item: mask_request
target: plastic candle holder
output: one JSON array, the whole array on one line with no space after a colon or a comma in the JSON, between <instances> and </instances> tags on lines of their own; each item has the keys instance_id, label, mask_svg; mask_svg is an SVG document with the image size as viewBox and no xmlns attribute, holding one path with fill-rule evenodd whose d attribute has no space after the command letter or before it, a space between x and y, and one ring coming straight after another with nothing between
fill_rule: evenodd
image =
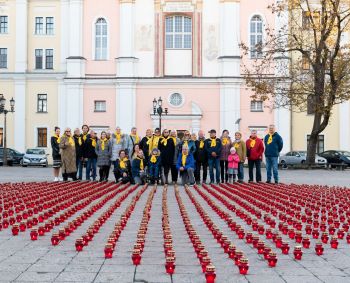
<instances>
[{"instance_id":1,"label":"plastic candle holder","mask_svg":"<svg viewBox=\"0 0 350 283\"><path fill-rule=\"evenodd\" d=\"M294 251L294 258L297 260L301 260L302 258L303 253L302 251L302 247L300 246L295 246Z\"/></svg>"},{"instance_id":2,"label":"plastic candle holder","mask_svg":"<svg viewBox=\"0 0 350 283\"><path fill-rule=\"evenodd\" d=\"M60 241L59 234L60 233L54 233L51 238L51 242L53 246L54 246L58 245Z\"/></svg>"},{"instance_id":3,"label":"plastic candle holder","mask_svg":"<svg viewBox=\"0 0 350 283\"><path fill-rule=\"evenodd\" d=\"M302 241L303 247L308 249L309 247L310 249L310 242L311 244L309 237L304 237Z\"/></svg>"},{"instance_id":4,"label":"plastic candle holder","mask_svg":"<svg viewBox=\"0 0 350 283\"><path fill-rule=\"evenodd\" d=\"M175 258L171 257L166 257L166 265L165 263L166 272L169 274L173 274L175 270Z\"/></svg>"},{"instance_id":5,"label":"plastic candle holder","mask_svg":"<svg viewBox=\"0 0 350 283\"><path fill-rule=\"evenodd\" d=\"M315 247L315 251L318 256L322 255L324 250L323 245L322 247L322 243L318 242L319 243L316 243Z\"/></svg>"},{"instance_id":6,"label":"plastic candle holder","mask_svg":"<svg viewBox=\"0 0 350 283\"><path fill-rule=\"evenodd\" d=\"M108 258L112 258L113 254L113 244L108 243L105 245L104 252L106 260Z\"/></svg>"},{"instance_id":7,"label":"plastic candle holder","mask_svg":"<svg viewBox=\"0 0 350 283\"><path fill-rule=\"evenodd\" d=\"M12 227L12 234L13 236L17 236L19 232L19 225L18 224L14 224Z\"/></svg>"},{"instance_id":8,"label":"plastic candle holder","mask_svg":"<svg viewBox=\"0 0 350 283\"><path fill-rule=\"evenodd\" d=\"M241 258L239 263L238 265L240 274L242 275L246 275L248 273L249 267L248 259L246 258Z\"/></svg>"},{"instance_id":9,"label":"plastic candle holder","mask_svg":"<svg viewBox=\"0 0 350 283\"><path fill-rule=\"evenodd\" d=\"M333 236L330 242L330 244L333 249L337 249L338 247L338 241L337 237Z\"/></svg>"},{"instance_id":10,"label":"plastic candle holder","mask_svg":"<svg viewBox=\"0 0 350 283\"><path fill-rule=\"evenodd\" d=\"M31 240L34 241L38 239L38 230L35 228L33 228L30 233Z\"/></svg>"},{"instance_id":11,"label":"plastic candle holder","mask_svg":"<svg viewBox=\"0 0 350 283\"><path fill-rule=\"evenodd\" d=\"M206 279L206 283L214 283L215 281L216 275L215 270L215 266L211 265L207 265L206 267L206 271L205 275Z\"/></svg>"},{"instance_id":12,"label":"plastic candle holder","mask_svg":"<svg viewBox=\"0 0 350 283\"><path fill-rule=\"evenodd\" d=\"M141 254L140 250L136 249L134 249L132 254L132 258L133 264L137 266L138 265L141 263Z\"/></svg>"},{"instance_id":13,"label":"plastic candle holder","mask_svg":"<svg viewBox=\"0 0 350 283\"><path fill-rule=\"evenodd\" d=\"M288 242L284 241L282 243L281 249L283 254L287 255L289 252L290 247L289 246Z\"/></svg>"},{"instance_id":14,"label":"plastic candle holder","mask_svg":"<svg viewBox=\"0 0 350 283\"><path fill-rule=\"evenodd\" d=\"M83 239L84 238L78 238L75 243L76 251L80 252L81 251L82 251L84 246Z\"/></svg>"}]
</instances>

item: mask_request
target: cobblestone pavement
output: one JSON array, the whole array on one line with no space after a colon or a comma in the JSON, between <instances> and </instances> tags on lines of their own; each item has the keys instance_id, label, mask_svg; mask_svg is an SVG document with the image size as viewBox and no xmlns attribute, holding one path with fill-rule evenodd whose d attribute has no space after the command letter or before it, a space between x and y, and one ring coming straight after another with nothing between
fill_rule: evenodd
<instances>
[{"instance_id":1,"label":"cobblestone pavement","mask_svg":"<svg viewBox=\"0 0 350 283\"><path fill-rule=\"evenodd\" d=\"M281 182L291 184L289 183L302 184L317 184L335 186L350 186L350 170L341 171L321 169L311 170L298 170L288 169L279 171ZM26 167L28 168L16 167L0 167L0 182L19 182L42 181L53 181L52 168ZM266 180L266 174L265 169L262 169L263 180ZM248 180L248 172L245 168L245 180ZM109 179L113 181L113 175L111 171Z\"/></svg>"},{"instance_id":2,"label":"cobblestone pavement","mask_svg":"<svg viewBox=\"0 0 350 283\"><path fill-rule=\"evenodd\" d=\"M4 229L0 233L0 282L112 282L125 283L129 282L188 283L205 282L205 277L185 228L175 196L175 186L169 186L166 193L168 206L169 222L173 237L173 248L176 253L176 266L175 273L171 278L165 271L165 259L163 246L162 213L162 197L163 187L159 186L156 191L153 200L141 265L135 268L131 260L131 255L144 209L151 187L142 194L130 218L117 243L113 258L105 259L103 250L110 233L124 211L141 187L128 196L105 223L89 244L82 252L75 251L75 240L86 232L89 226L117 199L119 195L110 200L98 211L89 218L68 237L57 246L51 246L51 238L52 232L47 233L36 241L30 241L29 229L16 236L12 236L11 229ZM189 190L211 219L217 226L245 255L249 260L250 267L248 275L240 275L238 269L225 253L201 218L184 187L179 187L179 195L193 225L210 256L217 273L216 283L237 282L350 282L350 246L345 239L339 241L338 250L332 249L326 244L324 256L316 256L314 249L314 239L310 249L303 249L304 254L301 261L294 260L292 249L295 245L293 240L289 240L291 251L288 255L282 255L281 251L276 249L272 240L267 240L261 236L277 253L278 259L277 267L269 268L262 255L258 255L257 250L238 237L208 204L199 192L211 198L224 211L234 218L247 231L252 231L252 227L248 225L209 193L200 185L197 190L191 187ZM66 223L75 218L76 214L64 222ZM289 239L284 234L283 239ZM53 229L58 231L58 226Z\"/></svg>"}]
</instances>

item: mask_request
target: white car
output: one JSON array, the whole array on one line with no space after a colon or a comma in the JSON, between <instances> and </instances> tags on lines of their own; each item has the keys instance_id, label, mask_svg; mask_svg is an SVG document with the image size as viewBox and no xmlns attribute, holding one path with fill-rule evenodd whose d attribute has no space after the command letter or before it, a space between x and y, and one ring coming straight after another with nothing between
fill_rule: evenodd
<instances>
[{"instance_id":1,"label":"white car","mask_svg":"<svg viewBox=\"0 0 350 283\"><path fill-rule=\"evenodd\" d=\"M47 155L44 149L27 149L27 150L24 156L23 155L22 165L23 167L32 166L40 166L47 167L48 165Z\"/></svg>"},{"instance_id":2,"label":"white car","mask_svg":"<svg viewBox=\"0 0 350 283\"><path fill-rule=\"evenodd\" d=\"M291 151L280 157L280 161L279 161L282 166L282 167L286 167L289 165L295 165L302 164L306 163L307 156L307 152L305 151ZM324 158L318 155L316 155L315 160L315 164L322 165L327 165L327 159Z\"/></svg>"}]
</instances>

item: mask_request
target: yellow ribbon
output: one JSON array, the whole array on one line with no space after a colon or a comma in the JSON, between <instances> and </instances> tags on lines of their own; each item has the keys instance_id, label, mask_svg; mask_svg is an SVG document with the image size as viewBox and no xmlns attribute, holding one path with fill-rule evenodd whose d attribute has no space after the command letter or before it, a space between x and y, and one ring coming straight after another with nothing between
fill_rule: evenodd
<instances>
[{"instance_id":1,"label":"yellow ribbon","mask_svg":"<svg viewBox=\"0 0 350 283\"><path fill-rule=\"evenodd\" d=\"M96 147L96 139L91 138L92 142L92 146L95 147Z\"/></svg>"},{"instance_id":2,"label":"yellow ribbon","mask_svg":"<svg viewBox=\"0 0 350 283\"><path fill-rule=\"evenodd\" d=\"M204 140L200 140L199 147L201 149L205 148L204 147Z\"/></svg>"},{"instance_id":3,"label":"yellow ribbon","mask_svg":"<svg viewBox=\"0 0 350 283\"><path fill-rule=\"evenodd\" d=\"M134 138L134 143L137 144L139 143L139 137L140 136L136 135L131 134L130 136Z\"/></svg>"},{"instance_id":4,"label":"yellow ribbon","mask_svg":"<svg viewBox=\"0 0 350 283\"><path fill-rule=\"evenodd\" d=\"M153 163L156 163L157 161L157 159L155 155L152 155L150 160L152 164Z\"/></svg>"},{"instance_id":5,"label":"yellow ribbon","mask_svg":"<svg viewBox=\"0 0 350 283\"><path fill-rule=\"evenodd\" d=\"M227 145L229 142L228 143L228 138L223 138L222 143L223 146Z\"/></svg>"},{"instance_id":6,"label":"yellow ribbon","mask_svg":"<svg viewBox=\"0 0 350 283\"><path fill-rule=\"evenodd\" d=\"M101 148L103 152L105 149L105 143L107 140L107 138L103 139L101 139Z\"/></svg>"},{"instance_id":7,"label":"yellow ribbon","mask_svg":"<svg viewBox=\"0 0 350 283\"><path fill-rule=\"evenodd\" d=\"M165 138L163 137L161 141L161 143L165 146L167 146L167 142L169 138L170 137Z\"/></svg>"},{"instance_id":8,"label":"yellow ribbon","mask_svg":"<svg viewBox=\"0 0 350 283\"><path fill-rule=\"evenodd\" d=\"M186 140L184 140L183 145L188 147L188 141Z\"/></svg>"},{"instance_id":9,"label":"yellow ribbon","mask_svg":"<svg viewBox=\"0 0 350 283\"><path fill-rule=\"evenodd\" d=\"M119 144L121 139L121 134L115 133L116 139L116 144Z\"/></svg>"},{"instance_id":10,"label":"yellow ribbon","mask_svg":"<svg viewBox=\"0 0 350 283\"><path fill-rule=\"evenodd\" d=\"M143 170L144 170L144 166L143 159L141 158L136 158L140 160L140 169Z\"/></svg>"},{"instance_id":11,"label":"yellow ribbon","mask_svg":"<svg viewBox=\"0 0 350 283\"><path fill-rule=\"evenodd\" d=\"M125 157L126 158L120 159L120 163L118 164L120 164L120 168L123 169L127 168L126 167L126 161L129 160Z\"/></svg>"},{"instance_id":12,"label":"yellow ribbon","mask_svg":"<svg viewBox=\"0 0 350 283\"><path fill-rule=\"evenodd\" d=\"M270 133L269 135L269 137L267 143L267 144L271 144L273 139L273 137Z\"/></svg>"},{"instance_id":13,"label":"yellow ribbon","mask_svg":"<svg viewBox=\"0 0 350 283\"><path fill-rule=\"evenodd\" d=\"M176 143L176 138L175 137L171 137L173 140L175 147L176 145L177 141Z\"/></svg>"},{"instance_id":14,"label":"yellow ribbon","mask_svg":"<svg viewBox=\"0 0 350 283\"><path fill-rule=\"evenodd\" d=\"M69 138L68 136L68 141L70 145L74 147L75 145L74 139L71 135Z\"/></svg>"},{"instance_id":15,"label":"yellow ribbon","mask_svg":"<svg viewBox=\"0 0 350 283\"><path fill-rule=\"evenodd\" d=\"M250 141L250 147L253 148L255 146L256 142L256 140L252 139Z\"/></svg>"},{"instance_id":16,"label":"yellow ribbon","mask_svg":"<svg viewBox=\"0 0 350 283\"><path fill-rule=\"evenodd\" d=\"M82 140L80 136L78 138L78 143L80 147L82 144Z\"/></svg>"},{"instance_id":17,"label":"yellow ribbon","mask_svg":"<svg viewBox=\"0 0 350 283\"><path fill-rule=\"evenodd\" d=\"M187 155L188 154L184 155L186 154L182 154L182 166L184 167L186 165Z\"/></svg>"},{"instance_id":18,"label":"yellow ribbon","mask_svg":"<svg viewBox=\"0 0 350 283\"><path fill-rule=\"evenodd\" d=\"M57 139L57 143L60 143L61 139L60 139L59 135L55 135L53 136Z\"/></svg>"},{"instance_id":19,"label":"yellow ribbon","mask_svg":"<svg viewBox=\"0 0 350 283\"><path fill-rule=\"evenodd\" d=\"M241 146L240 145L239 143L235 143L234 146L235 149L237 149Z\"/></svg>"},{"instance_id":20,"label":"yellow ribbon","mask_svg":"<svg viewBox=\"0 0 350 283\"><path fill-rule=\"evenodd\" d=\"M160 137L158 136L153 136L152 143L152 150L154 148L158 148L158 145Z\"/></svg>"},{"instance_id":21,"label":"yellow ribbon","mask_svg":"<svg viewBox=\"0 0 350 283\"><path fill-rule=\"evenodd\" d=\"M83 138L84 142L86 141L87 137L88 134L83 134Z\"/></svg>"},{"instance_id":22,"label":"yellow ribbon","mask_svg":"<svg viewBox=\"0 0 350 283\"><path fill-rule=\"evenodd\" d=\"M211 147L216 147L216 138L212 139L211 140Z\"/></svg>"}]
</instances>

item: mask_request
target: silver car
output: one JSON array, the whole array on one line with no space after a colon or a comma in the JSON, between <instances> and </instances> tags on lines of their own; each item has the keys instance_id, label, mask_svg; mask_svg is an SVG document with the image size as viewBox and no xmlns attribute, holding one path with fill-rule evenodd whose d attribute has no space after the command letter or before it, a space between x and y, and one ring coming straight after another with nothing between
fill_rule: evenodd
<instances>
[{"instance_id":1,"label":"silver car","mask_svg":"<svg viewBox=\"0 0 350 283\"><path fill-rule=\"evenodd\" d=\"M307 156L307 152L305 151L291 151L280 157L280 165L281 163L282 167L286 167L289 165L294 165L303 164L306 162ZM327 165L327 160L324 158L318 155L316 155L315 159L315 163L319 165Z\"/></svg>"},{"instance_id":2,"label":"silver car","mask_svg":"<svg viewBox=\"0 0 350 283\"><path fill-rule=\"evenodd\" d=\"M24 156L23 155L22 165L23 167L32 166L40 166L47 167L48 165L47 155L44 149L27 149L27 150Z\"/></svg>"}]
</instances>

